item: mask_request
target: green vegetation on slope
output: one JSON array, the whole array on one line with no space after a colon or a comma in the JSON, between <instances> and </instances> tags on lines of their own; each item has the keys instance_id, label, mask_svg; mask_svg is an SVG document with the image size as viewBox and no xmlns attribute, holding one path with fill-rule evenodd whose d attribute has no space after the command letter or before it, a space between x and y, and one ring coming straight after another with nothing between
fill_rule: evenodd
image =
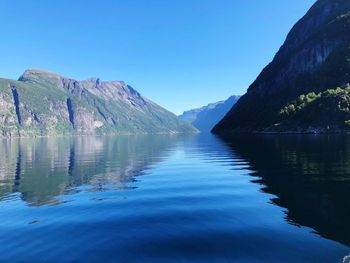
<instances>
[{"instance_id":1,"label":"green vegetation on slope","mask_svg":"<svg viewBox=\"0 0 350 263\"><path fill-rule=\"evenodd\" d=\"M40 70L28 70L17 80L0 79L0 136L8 137L15 136L42 136L63 135L124 134L167 133L181 133L196 132L195 128L178 120L176 115L172 113L143 97L134 89L121 81L104 82L94 78L83 81L78 81L60 76L56 74Z\"/></svg>"},{"instance_id":2,"label":"green vegetation on slope","mask_svg":"<svg viewBox=\"0 0 350 263\"><path fill-rule=\"evenodd\" d=\"M329 89L325 91L319 93L311 92L305 95L303 94L299 96L297 100L294 101L290 104L281 109L280 113L279 113L284 119L296 114L298 112L308 107L312 103L318 100L321 100L328 97L332 97L340 95L346 95L350 94L350 84L347 84L346 87L342 88L339 87L335 89ZM344 110L349 111L349 107L344 105L339 105L338 109L340 110Z\"/></svg>"},{"instance_id":3,"label":"green vegetation on slope","mask_svg":"<svg viewBox=\"0 0 350 263\"><path fill-rule=\"evenodd\" d=\"M269 128L269 130L312 132L323 132L330 131L328 132L346 131L350 129L350 85L348 84L343 87L339 87L335 89L329 89L319 93L313 92L306 94L300 95L297 100L292 101L291 103L281 109L279 113L280 119L280 123L274 126Z\"/></svg>"}]
</instances>

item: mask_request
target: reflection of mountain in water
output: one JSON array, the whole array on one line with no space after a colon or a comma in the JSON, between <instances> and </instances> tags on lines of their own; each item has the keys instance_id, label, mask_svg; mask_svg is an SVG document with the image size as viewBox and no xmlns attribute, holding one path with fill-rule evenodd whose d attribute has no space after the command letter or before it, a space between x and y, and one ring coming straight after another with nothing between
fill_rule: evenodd
<instances>
[{"instance_id":1,"label":"reflection of mountain in water","mask_svg":"<svg viewBox=\"0 0 350 263\"><path fill-rule=\"evenodd\" d=\"M76 187L83 185L89 185L99 189L103 185L111 184L121 188L126 187L126 183L134 180L134 176L143 174L148 165L159 161L166 155L166 151L175 144L180 136L155 136L139 136L101 137L57 138L6 140L0 141L0 183L0 199L11 193L21 193L21 198L32 205L39 205L51 202L57 197Z\"/></svg>"},{"instance_id":2,"label":"reflection of mountain in water","mask_svg":"<svg viewBox=\"0 0 350 263\"><path fill-rule=\"evenodd\" d=\"M278 196L273 202L288 209L287 217L292 223L310 227L314 229L324 237L338 241L346 245L350 246L350 201L349 197L350 189L350 138L338 136L293 137L258 136L246 138L239 137L224 138L225 142L230 146L233 152L248 161L255 172L251 175L260 178L253 181L262 184L262 191Z\"/></svg>"}]
</instances>

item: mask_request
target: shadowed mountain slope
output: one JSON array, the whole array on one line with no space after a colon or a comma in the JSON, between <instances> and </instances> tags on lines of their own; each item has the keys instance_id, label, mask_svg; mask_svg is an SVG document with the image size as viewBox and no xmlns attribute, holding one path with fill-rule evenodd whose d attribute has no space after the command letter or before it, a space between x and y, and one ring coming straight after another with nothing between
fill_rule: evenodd
<instances>
[{"instance_id":1,"label":"shadowed mountain slope","mask_svg":"<svg viewBox=\"0 0 350 263\"><path fill-rule=\"evenodd\" d=\"M350 0L318 0L301 20L290 31L285 42L272 61L261 73L250 87L247 92L230 111L223 120L219 122L213 130L217 133L228 132L248 132L272 130L286 119L280 115L281 110L304 94L305 95L311 92L319 93L329 89L334 89L338 87L345 87L350 81ZM343 118L340 118L341 123L311 122L304 123L304 130L309 130L313 127L320 131L345 129ZM290 122L288 126L284 126L280 131L292 129L302 132L297 125Z\"/></svg>"}]
</instances>

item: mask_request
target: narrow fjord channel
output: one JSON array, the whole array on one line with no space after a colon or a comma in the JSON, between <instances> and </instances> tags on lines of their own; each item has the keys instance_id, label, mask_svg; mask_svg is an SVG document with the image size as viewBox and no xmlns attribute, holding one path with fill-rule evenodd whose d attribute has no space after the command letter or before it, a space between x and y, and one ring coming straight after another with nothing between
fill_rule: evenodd
<instances>
[{"instance_id":1,"label":"narrow fjord channel","mask_svg":"<svg viewBox=\"0 0 350 263\"><path fill-rule=\"evenodd\" d=\"M3 262L51 262L64 255L62 262L187 262L293 262L339 262L350 253L350 218L348 193L350 189L350 137L260 137L222 138L204 134L189 136L134 136L1 140L0 186L1 226L0 254Z\"/></svg>"}]
</instances>

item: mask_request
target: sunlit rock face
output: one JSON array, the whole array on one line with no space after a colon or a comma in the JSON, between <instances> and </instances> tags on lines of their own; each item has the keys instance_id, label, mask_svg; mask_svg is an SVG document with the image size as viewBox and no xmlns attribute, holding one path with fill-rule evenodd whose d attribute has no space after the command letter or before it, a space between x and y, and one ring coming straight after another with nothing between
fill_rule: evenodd
<instances>
[{"instance_id":1,"label":"sunlit rock face","mask_svg":"<svg viewBox=\"0 0 350 263\"><path fill-rule=\"evenodd\" d=\"M220 133L225 132L247 132L262 131L280 122L279 111L301 95L311 92L319 92L343 86L350 82L350 2L346 0L318 0L301 20L291 30L285 42L275 56L272 62L266 66L249 88L247 92L238 102L224 119L214 128L214 132Z\"/></svg>"},{"instance_id":2,"label":"sunlit rock face","mask_svg":"<svg viewBox=\"0 0 350 263\"><path fill-rule=\"evenodd\" d=\"M42 70L32 69L25 71L18 81L4 79L0 79L0 136L37 136L73 134L79 135L108 134L153 133L187 133L196 131L193 127L178 120L176 116L143 96L134 89L122 81L113 81L109 82L94 78L83 81L79 81Z\"/></svg>"}]
</instances>

